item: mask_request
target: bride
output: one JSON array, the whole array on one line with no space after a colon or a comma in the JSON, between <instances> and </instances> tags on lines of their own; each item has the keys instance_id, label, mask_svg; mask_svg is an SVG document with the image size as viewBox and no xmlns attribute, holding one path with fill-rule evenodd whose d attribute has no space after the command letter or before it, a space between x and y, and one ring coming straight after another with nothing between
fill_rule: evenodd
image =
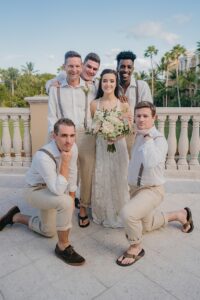
<instances>
[{"instance_id":1,"label":"bride","mask_svg":"<svg viewBox=\"0 0 200 300\"><path fill-rule=\"evenodd\" d=\"M123 136L114 141L116 152L112 153L107 151L108 142L101 137L97 135L96 142L96 160L92 188L92 198L91 200L93 221L98 224L102 224L103 226L115 228L123 226L120 216L120 212L122 208L129 199L129 193L127 177L129 160L126 142ZM96 99L91 102L90 108L92 117L98 118L97 112L99 111L105 110L109 111L115 109L120 111L123 113L123 117L131 121L131 115L128 103L121 103L118 97L118 78L116 70L106 69L101 73L99 86Z\"/></svg>"}]
</instances>

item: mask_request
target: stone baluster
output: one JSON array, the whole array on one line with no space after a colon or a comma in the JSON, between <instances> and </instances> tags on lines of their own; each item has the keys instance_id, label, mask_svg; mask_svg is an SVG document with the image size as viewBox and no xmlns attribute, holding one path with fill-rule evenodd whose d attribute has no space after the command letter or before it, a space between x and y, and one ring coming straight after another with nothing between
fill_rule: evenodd
<instances>
[{"instance_id":1,"label":"stone baluster","mask_svg":"<svg viewBox=\"0 0 200 300\"><path fill-rule=\"evenodd\" d=\"M193 117L193 127L192 136L190 142L190 151L191 157L189 163L190 169L193 170L200 170L200 165L198 159L200 148L200 144L199 129L200 117Z\"/></svg>"},{"instance_id":2,"label":"stone baluster","mask_svg":"<svg viewBox=\"0 0 200 300\"><path fill-rule=\"evenodd\" d=\"M164 129L165 125L166 115L159 115L158 118L158 129L164 136Z\"/></svg>"},{"instance_id":3,"label":"stone baluster","mask_svg":"<svg viewBox=\"0 0 200 300\"><path fill-rule=\"evenodd\" d=\"M10 166L12 165L11 152L11 140L8 121L8 117L9 116L5 115L3 116L2 117L3 122L2 131L2 148L4 156L2 158L2 166Z\"/></svg>"},{"instance_id":4,"label":"stone baluster","mask_svg":"<svg viewBox=\"0 0 200 300\"><path fill-rule=\"evenodd\" d=\"M10 118L13 120L13 146L15 157L13 159L13 166L22 166L22 158L21 154L22 148L22 140L20 132L19 121L19 115L14 115Z\"/></svg>"},{"instance_id":5,"label":"stone baluster","mask_svg":"<svg viewBox=\"0 0 200 300\"><path fill-rule=\"evenodd\" d=\"M189 147L188 134L188 122L190 118L190 116L186 115L182 115L180 119L181 121L181 131L179 140L178 145L179 158L178 163L178 169L181 170L188 170L188 166L187 157Z\"/></svg>"},{"instance_id":6,"label":"stone baluster","mask_svg":"<svg viewBox=\"0 0 200 300\"><path fill-rule=\"evenodd\" d=\"M169 132L167 142L168 140L168 154L166 164L166 168L172 170L177 169L177 167L175 159L175 155L177 148L176 131L176 127L177 115L169 115L168 119L169 121Z\"/></svg>"},{"instance_id":7,"label":"stone baluster","mask_svg":"<svg viewBox=\"0 0 200 300\"><path fill-rule=\"evenodd\" d=\"M1 139L0 140L0 167L2 164L2 152Z\"/></svg>"},{"instance_id":8,"label":"stone baluster","mask_svg":"<svg viewBox=\"0 0 200 300\"><path fill-rule=\"evenodd\" d=\"M27 116L22 116L22 118L24 122L24 132L23 145L25 156L23 160L23 166L28 167L30 166L31 162L31 143L30 126L30 118L27 114Z\"/></svg>"}]
</instances>

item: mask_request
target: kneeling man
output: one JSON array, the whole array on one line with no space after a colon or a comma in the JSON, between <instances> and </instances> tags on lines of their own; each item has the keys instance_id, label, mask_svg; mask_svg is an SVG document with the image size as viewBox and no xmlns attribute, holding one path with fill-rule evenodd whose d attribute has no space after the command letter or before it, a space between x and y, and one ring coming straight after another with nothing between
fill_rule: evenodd
<instances>
[{"instance_id":1,"label":"kneeling man","mask_svg":"<svg viewBox=\"0 0 200 300\"><path fill-rule=\"evenodd\" d=\"M46 237L50 237L54 236L57 230L58 240L55 250L56 255L70 265L81 265L85 262L84 258L75 252L69 241L69 233L72 226L72 216L74 209L74 198L76 189L77 175L77 163L78 151L75 142L76 133L74 124L70 119L62 118L55 123L54 127L53 140L35 153L31 166L26 175L26 180L29 186L26 190L25 195L25 199L31 206L40 210L40 216L29 216L21 214L19 208L16 206L10 209L7 214L0 218L0 231L8 224L19 223L26 225L32 230Z\"/></svg>"},{"instance_id":2,"label":"kneeling man","mask_svg":"<svg viewBox=\"0 0 200 300\"><path fill-rule=\"evenodd\" d=\"M156 116L156 107L150 102L144 101L138 103L135 107L135 120L137 129L135 142L132 149L131 160L129 164L128 180L130 187L130 200L122 210L122 218L124 222L126 236L130 245L127 251L117 259L116 263L121 266L130 266L142 257L144 256L145 252L142 248L142 236L145 231L152 231L161 227L172 221L177 221L181 223L183 232L188 233L192 231L194 227L193 223L191 210L187 207L178 211L170 212L166 213L154 210L159 206L164 197L164 190L163 185L165 181L164 178L164 169L168 145L164 136L155 128L154 123Z\"/></svg>"}]
</instances>

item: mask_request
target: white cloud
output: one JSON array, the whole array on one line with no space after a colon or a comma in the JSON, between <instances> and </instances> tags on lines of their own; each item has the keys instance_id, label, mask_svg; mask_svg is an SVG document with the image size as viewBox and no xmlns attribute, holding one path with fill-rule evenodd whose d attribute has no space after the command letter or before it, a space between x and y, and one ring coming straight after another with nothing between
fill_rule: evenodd
<instances>
[{"instance_id":1,"label":"white cloud","mask_svg":"<svg viewBox=\"0 0 200 300\"><path fill-rule=\"evenodd\" d=\"M9 61L16 60L17 59L25 57L23 56L25 55L17 54L9 54L5 56L4 55L4 59L3 57L4 61Z\"/></svg>"},{"instance_id":2,"label":"white cloud","mask_svg":"<svg viewBox=\"0 0 200 300\"><path fill-rule=\"evenodd\" d=\"M109 58L109 59L114 57L115 58L117 54L121 51L121 49L113 48L115 49L111 49L109 52L105 53L105 57Z\"/></svg>"},{"instance_id":3,"label":"white cloud","mask_svg":"<svg viewBox=\"0 0 200 300\"><path fill-rule=\"evenodd\" d=\"M135 61L134 66L135 64L135 70L138 71L144 70L146 71L150 69L151 67L150 61L149 59L141 58L137 58Z\"/></svg>"},{"instance_id":4,"label":"white cloud","mask_svg":"<svg viewBox=\"0 0 200 300\"><path fill-rule=\"evenodd\" d=\"M174 44L178 42L179 37L177 34L170 32L165 31L161 23L152 21L147 22L141 23L134 27L135 28L130 29L127 35L127 37L133 37L137 39L143 39L150 38L154 38L163 40L169 44Z\"/></svg>"},{"instance_id":5,"label":"white cloud","mask_svg":"<svg viewBox=\"0 0 200 300\"><path fill-rule=\"evenodd\" d=\"M49 60L54 60L55 59L55 55L53 54L49 54L48 57Z\"/></svg>"},{"instance_id":6,"label":"white cloud","mask_svg":"<svg viewBox=\"0 0 200 300\"><path fill-rule=\"evenodd\" d=\"M175 14L172 18L179 24L181 25L187 23L191 20L192 16L191 14L185 15L187 14Z\"/></svg>"}]
</instances>

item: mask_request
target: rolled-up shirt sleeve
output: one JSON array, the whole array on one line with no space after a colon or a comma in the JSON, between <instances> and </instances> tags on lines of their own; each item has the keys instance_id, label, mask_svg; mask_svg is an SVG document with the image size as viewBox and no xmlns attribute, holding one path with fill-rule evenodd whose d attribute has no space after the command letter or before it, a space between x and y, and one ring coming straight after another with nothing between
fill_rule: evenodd
<instances>
[{"instance_id":1,"label":"rolled-up shirt sleeve","mask_svg":"<svg viewBox=\"0 0 200 300\"><path fill-rule=\"evenodd\" d=\"M166 140L165 138L161 136L154 139L150 139L145 142L139 149L140 152L141 150L142 156L142 161L144 168L153 168L160 164L165 162L168 149L168 145Z\"/></svg>"},{"instance_id":2,"label":"rolled-up shirt sleeve","mask_svg":"<svg viewBox=\"0 0 200 300\"><path fill-rule=\"evenodd\" d=\"M46 184L48 188L53 194L58 195L62 195L66 193L68 191L69 187L69 182L65 177L60 174L57 174L55 162L51 159L45 154L44 155L40 155L40 157L39 158L35 160L35 167L38 172L41 176Z\"/></svg>"}]
</instances>

